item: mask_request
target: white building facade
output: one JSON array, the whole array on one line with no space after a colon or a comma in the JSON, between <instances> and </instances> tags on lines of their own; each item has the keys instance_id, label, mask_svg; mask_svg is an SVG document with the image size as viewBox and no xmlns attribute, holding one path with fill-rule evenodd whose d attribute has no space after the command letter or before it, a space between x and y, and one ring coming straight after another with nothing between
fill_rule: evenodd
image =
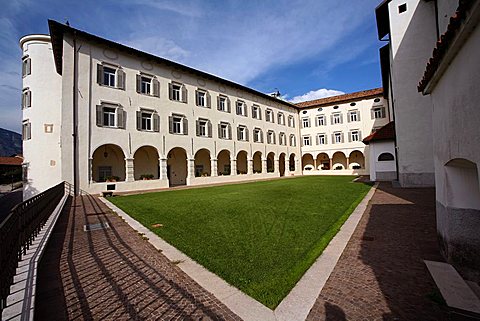
<instances>
[{"instance_id":1,"label":"white building facade","mask_svg":"<svg viewBox=\"0 0 480 321\"><path fill-rule=\"evenodd\" d=\"M364 144L362 140L376 130L390 122L390 115L387 101L383 97L383 92L381 88L369 90L310 101L297 104L299 108L300 140L302 155L302 170L304 175L369 175L369 147Z\"/></svg>"},{"instance_id":2,"label":"white building facade","mask_svg":"<svg viewBox=\"0 0 480 321\"><path fill-rule=\"evenodd\" d=\"M295 105L191 68L126 47L50 20L50 36L25 36L20 43L30 69L23 79L24 89L31 92L31 104L24 109L25 130L31 133L24 136L26 180L24 194L27 198L61 181L77 182L80 189L89 192L146 190L181 185L194 185L247 180L301 174L300 159L298 112Z\"/></svg>"}]
</instances>

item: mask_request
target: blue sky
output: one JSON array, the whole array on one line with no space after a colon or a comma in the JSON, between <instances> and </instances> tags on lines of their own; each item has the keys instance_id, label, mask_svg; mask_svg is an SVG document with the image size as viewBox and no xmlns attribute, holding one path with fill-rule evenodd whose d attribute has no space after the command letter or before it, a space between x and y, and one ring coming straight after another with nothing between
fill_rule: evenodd
<instances>
[{"instance_id":1,"label":"blue sky","mask_svg":"<svg viewBox=\"0 0 480 321\"><path fill-rule=\"evenodd\" d=\"M271 92L277 89L283 94L285 99L295 101L308 100L345 92L352 92L381 86L378 49L381 45L376 37L374 10L380 0L341 1L333 0L264 0L260 1L238 0L212 1L190 0L95 0L72 1L50 0L0 0L1 7L0 22L0 127L20 131L21 56L18 41L21 36L32 33L48 33L47 18L63 22L67 20L75 28L161 56L242 84L263 92Z\"/></svg>"}]
</instances>

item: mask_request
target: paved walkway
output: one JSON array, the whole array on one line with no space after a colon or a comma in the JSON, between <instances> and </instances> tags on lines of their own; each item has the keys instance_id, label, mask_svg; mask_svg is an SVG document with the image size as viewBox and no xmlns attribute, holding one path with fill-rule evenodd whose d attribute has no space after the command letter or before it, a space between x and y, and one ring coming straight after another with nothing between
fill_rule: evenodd
<instances>
[{"instance_id":1,"label":"paved walkway","mask_svg":"<svg viewBox=\"0 0 480 321\"><path fill-rule=\"evenodd\" d=\"M35 316L36 320L191 320L241 320L208 292L207 292L167 259L96 198L92 196L84 196L76 199L76 203L72 205L70 200L58 221L39 267ZM108 223L110 228L87 232L83 229L85 224L101 223Z\"/></svg>"},{"instance_id":2,"label":"paved walkway","mask_svg":"<svg viewBox=\"0 0 480 321\"><path fill-rule=\"evenodd\" d=\"M447 320L446 310L431 300L439 293L423 261L428 260L441 261L436 237L434 189L395 189L384 183L379 186L364 215L310 313L307 320L370 320Z\"/></svg>"}]
</instances>

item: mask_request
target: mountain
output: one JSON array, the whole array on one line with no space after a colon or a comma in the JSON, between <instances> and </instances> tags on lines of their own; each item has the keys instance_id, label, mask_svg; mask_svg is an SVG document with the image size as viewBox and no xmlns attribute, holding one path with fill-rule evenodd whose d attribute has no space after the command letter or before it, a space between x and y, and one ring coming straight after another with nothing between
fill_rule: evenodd
<instances>
[{"instance_id":1,"label":"mountain","mask_svg":"<svg viewBox=\"0 0 480 321\"><path fill-rule=\"evenodd\" d=\"M15 132L0 128L0 157L10 156L14 154L22 154L22 136Z\"/></svg>"}]
</instances>

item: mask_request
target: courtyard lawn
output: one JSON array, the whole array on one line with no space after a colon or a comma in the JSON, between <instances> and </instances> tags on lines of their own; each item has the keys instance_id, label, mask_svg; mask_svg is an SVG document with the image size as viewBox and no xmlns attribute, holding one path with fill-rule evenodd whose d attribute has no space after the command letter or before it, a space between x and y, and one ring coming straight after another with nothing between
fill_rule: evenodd
<instances>
[{"instance_id":1,"label":"courtyard lawn","mask_svg":"<svg viewBox=\"0 0 480 321\"><path fill-rule=\"evenodd\" d=\"M168 191L110 198L109 200L168 242L202 265L245 293L272 309L276 307L321 253L354 209L370 189L369 185L352 182L353 176L307 176L303 177L231 185ZM156 224L163 224L163 227L151 227Z\"/></svg>"}]
</instances>

